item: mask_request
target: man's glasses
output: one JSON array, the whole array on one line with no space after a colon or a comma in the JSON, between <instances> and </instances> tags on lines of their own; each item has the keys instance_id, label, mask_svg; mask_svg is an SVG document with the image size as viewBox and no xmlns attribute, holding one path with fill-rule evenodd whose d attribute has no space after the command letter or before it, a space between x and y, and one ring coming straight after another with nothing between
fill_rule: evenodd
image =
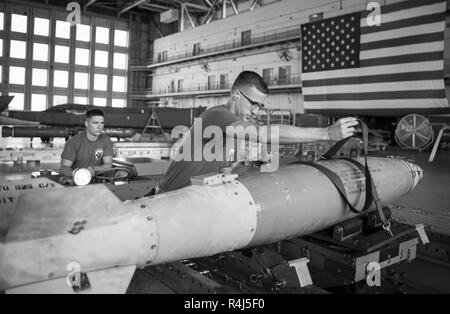
<instances>
[{"instance_id":1,"label":"man's glasses","mask_svg":"<svg viewBox=\"0 0 450 314\"><path fill-rule=\"evenodd\" d=\"M260 108L264 107L264 104L259 102L256 102L247 97L245 94L240 91L239 92L252 106L252 108L253 110L256 105L259 109Z\"/></svg>"}]
</instances>

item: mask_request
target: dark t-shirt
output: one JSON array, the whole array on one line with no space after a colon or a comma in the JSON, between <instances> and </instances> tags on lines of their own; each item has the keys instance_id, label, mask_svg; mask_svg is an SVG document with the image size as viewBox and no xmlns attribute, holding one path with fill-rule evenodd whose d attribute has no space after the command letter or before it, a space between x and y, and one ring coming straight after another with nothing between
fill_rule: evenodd
<instances>
[{"instance_id":1,"label":"dark t-shirt","mask_svg":"<svg viewBox=\"0 0 450 314\"><path fill-rule=\"evenodd\" d=\"M222 105L211 108L206 111L200 116L202 123L202 135L205 128L209 126L217 126L222 130L223 136L223 156L222 161L205 161L202 153L202 161L187 161L183 160L179 161L172 161L172 162L159 186L165 192L174 190L190 185L190 177L207 173L216 172L221 168L226 167L227 163L227 158L225 134L226 127L241 119L237 116L229 111L226 106ZM191 142L191 146L193 149L194 144L193 127L189 130ZM202 143L202 147L211 140L209 139L203 139ZM194 150L192 149L191 148L192 156L191 160L194 160Z\"/></svg>"},{"instance_id":2,"label":"dark t-shirt","mask_svg":"<svg viewBox=\"0 0 450 314\"><path fill-rule=\"evenodd\" d=\"M72 169L82 168L86 168L90 166L99 166L103 164L102 158L105 157L114 155L113 146L109 136L101 134L96 141L91 141L87 138L86 131L82 131L67 141L64 148L61 158L73 161Z\"/></svg>"}]
</instances>

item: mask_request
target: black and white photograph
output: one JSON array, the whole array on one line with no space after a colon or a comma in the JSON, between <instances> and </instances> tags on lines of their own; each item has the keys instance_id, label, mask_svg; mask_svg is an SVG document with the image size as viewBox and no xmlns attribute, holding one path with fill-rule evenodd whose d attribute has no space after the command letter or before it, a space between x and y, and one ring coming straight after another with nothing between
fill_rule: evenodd
<instances>
[{"instance_id":1,"label":"black and white photograph","mask_svg":"<svg viewBox=\"0 0 450 314\"><path fill-rule=\"evenodd\" d=\"M0 294L141 294L173 297L151 299L179 311L260 311L277 308L280 295L312 294L342 295L450 294L450 0L0 0Z\"/></svg>"}]
</instances>

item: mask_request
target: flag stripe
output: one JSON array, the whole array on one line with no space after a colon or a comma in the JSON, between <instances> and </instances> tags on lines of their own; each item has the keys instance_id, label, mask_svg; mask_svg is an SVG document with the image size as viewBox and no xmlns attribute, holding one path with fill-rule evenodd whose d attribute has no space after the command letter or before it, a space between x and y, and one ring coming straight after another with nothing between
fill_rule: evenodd
<instances>
[{"instance_id":1,"label":"flag stripe","mask_svg":"<svg viewBox=\"0 0 450 314\"><path fill-rule=\"evenodd\" d=\"M419 25L410 26L401 28L397 28L392 30L381 31L368 34L361 35L361 43L364 43L377 41L381 38L398 38L417 35L424 34L440 32L444 29L444 23L441 18L441 20L436 22Z\"/></svg>"},{"instance_id":2,"label":"flag stripe","mask_svg":"<svg viewBox=\"0 0 450 314\"><path fill-rule=\"evenodd\" d=\"M438 41L436 42L419 44L407 45L397 47L377 49L369 50L360 52L360 57L361 61L365 59L379 58L393 56L412 54L428 52L444 51L444 41Z\"/></svg>"},{"instance_id":3,"label":"flag stripe","mask_svg":"<svg viewBox=\"0 0 450 314\"><path fill-rule=\"evenodd\" d=\"M389 39L366 43L361 43L361 51L364 50L377 49L384 48L393 47L412 44L423 43L438 41L442 41L444 38L444 31L439 32L409 36L399 38Z\"/></svg>"},{"instance_id":4,"label":"flag stripe","mask_svg":"<svg viewBox=\"0 0 450 314\"><path fill-rule=\"evenodd\" d=\"M363 67L378 66L392 64L396 64L416 62L430 61L441 60L443 59L443 51L436 51L436 52L401 55L386 57L377 58L362 60L360 62L360 66Z\"/></svg>"},{"instance_id":5,"label":"flag stripe","mask_svg":"<svg viewBox=\"0 0 450 314\"><path fill-rule=\"evenodd\" d=\"M395 74L400 73L410 73L410 75L416 74L423 71L440 71L442 78L443 76L443 60L434 61L415 63L409 63L394 65L387 65L375 67L342 69L340 70L326 71L326 77L330 79L331 78L340 78L345 79L349 77L363 76L376 75ZM323 79L324 75L324 72L310 72L304 73L302 77L304 81L319 79Z\"/></svg>"},{"instance_id":6,"label":"flag stripe","mask_svg":"<svg viewBox=\"0 0 450 314\"><path fill-rule=\"evenodd\" d=\"M372 18L367 19L365 16L361 15L361 28L371 28L374 32L377 29L381 29L383 25L402 20L423 16L425 16L441 12L441 13L445 11L445 7L443 7L443 3L439 3L437 4L421 6L401 11L386 14L380 13L379 20L380 24L379 26L375 25L368 25L369 22L373 23L376 22L370 19ZM419 19L420 22L416 24L421 24Z\"/></svg>"},{"instance_id":7,"label":"flag stripe","mask_svg":"<svg viewBox=\"0 0 450 314\"><path fill-rule=\"evenodd\" d=\"M344 94L324 94L304 95L304 101L348 101L355 100L359 101L364 100L374 100L397 99L416 99L439 98L446 98L445 90L421 90L419 91L397 91L379 92L357 93L350 94L346 93Z\"/></svg>"},{"instance_id":8,"label":"flag stripe","mask_svg":"<svg viewBox=\"0 0 450 314\"><path fill-rule=\"evenodd\" d=\"M372 83L393 82L410 81L419 80L431 80L442 79L443 74L441 69L440 71L415 72L401 73L397 73L380 75L357 76L342 78L321 79L313 80L303 80L302 85L304 89L308 87L329 86L337 85L358 84L368 84Z\"/></svg>"},{"instance_id":9,"label":"flag stripe","mask_svg":"<svg viewBox=\"0 0 450 314\"><path fill-rule=\"evenodd\" d=\"M344 93L349 93L349 94L357 92L360 93L366 93L376 91L399 91L418 90L445 89L442 79L437 80L430 80L410 81L406 82L402 81L396 82L385 82L361 84L352 84L329 86L307 87L303 87L303 93L306 95L331 94Z\"/></svg>"},{"instance_id":10,"label":"flag stripe","mask_svg":"<svg viewBox=\"0 0 450 314\"><path fill-rule=\"evenodd\" d=\"M381 6L381 16L386 16L396 12L403 14L403 11L408 16L413 16L409 10L427 6L432 6L430 5L438 4L442 5L443 1L441 0L413 0L409 1L404 1L396 3L386 6ZM362 18L366 18L372 12L365 10L361 13Z\"/></svg>"},{"instance_id":11,"label":"flag stripe","mask_svg":"<svg viewBox=\"0 0 450 314\"><path fill-rule=\"evenodd\" d=\"M398 100L394 99L387 99L380 102L380 100L352 101L333 101L317 102L305 104L305 109L334 109L343 110L348 109L361 110L362 108L367 109L383 109L412 108L422 108L427 107L435 109L438 107L447 107L448 110L446 99L436 98L434 99L428 99L426 103L421 99L402 99Z\"/></svg>"},{"instance_id":12,"label":"flag stripe","mask_svg":"<svg viewBox=\"0 0 450 314\"><path fill-rule=\"evenodd\" d=\"M433 14L424 16L420 16L401 20L397 20L389 23L382 22L380 26L369 26L361 27L361 34L364 35L372 34L376 33L380 33L392 30L397 30L401 28L406 28L414 26L420 26L424 24L430 24L438 22L442 22L444 17L445 17L445 13L440 12Z\"/></svg>"}]
</instances>

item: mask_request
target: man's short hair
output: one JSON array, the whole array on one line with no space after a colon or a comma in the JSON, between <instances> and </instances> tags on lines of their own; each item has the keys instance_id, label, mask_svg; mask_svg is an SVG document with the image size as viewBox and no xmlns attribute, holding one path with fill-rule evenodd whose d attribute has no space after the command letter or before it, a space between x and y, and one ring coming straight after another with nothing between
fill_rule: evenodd
<instances>
[{"instance_id":1,"label":"man's short hair","mask_svg":"<svg viewBox=\"0 0 450 314\"><path fill-rule=\"evenodd\" d=\"M104 114L102 110L94 108L95 109L91 109L86 112L86 119L88 119L94 116L100 116L104 117Z\"/></svg>"},{"instance_id":2,"label":"man's short hair","mask_svg":"<svg viewBox=\"0 0 450 314\"><path fill-rule=\"evenodd\" d=\"M242 71L238 76L234 82L233 87L232 85L232 90L240 90L241 92L241 88L249 85L253 85L256 89L265 94L269 94L269 89L266 83L262 77L258 74L256 72L250 71Z\"/></svg>"}]
</instances>

